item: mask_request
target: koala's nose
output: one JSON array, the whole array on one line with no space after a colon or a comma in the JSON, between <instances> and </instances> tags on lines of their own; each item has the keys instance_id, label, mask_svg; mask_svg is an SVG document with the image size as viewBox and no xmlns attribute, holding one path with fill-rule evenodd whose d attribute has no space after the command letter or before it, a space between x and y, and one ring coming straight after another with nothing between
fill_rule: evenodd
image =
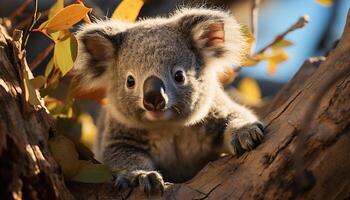
<instances>
[{"instance_id":1,"label":"koala's nose","mask_svg":"<svg viewBox=\"0 0 350 200\"><path fill-rule=\"evenodd\" d=\"M165 91L165 87L161 79L158 78L154 76L149 76L145 81L143 87L144 98L143 99L143 104L146 109L150 111L160 111L165 107L166 103Z\"/></svg>"}]
</instances>

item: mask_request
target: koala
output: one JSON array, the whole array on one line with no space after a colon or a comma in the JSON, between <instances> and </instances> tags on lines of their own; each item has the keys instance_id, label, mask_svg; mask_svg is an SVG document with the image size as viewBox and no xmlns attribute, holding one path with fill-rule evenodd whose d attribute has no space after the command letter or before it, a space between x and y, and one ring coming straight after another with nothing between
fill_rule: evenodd
<instances>
[{"instance_id":1,"label":"koala","mask_svg":"<svg viewBox=\"0 0 350 200\"><path fill-rule=\"evenodd\" d=\"M74 73L81 77L81 84L86 88L105 88L109 104L105 106L99 119L99 133L95 148L96 157L109 167L114 176L115 189L122 191L128 188L139 187L147 196L162 193L164 189L164 181L175 182L183 182L190 179L209 162L215 160L223 153L229 153L237 156L256 147L263 139L263 125L252 111L230 99L219 82L217 74L220 69L228 65L240 65L247 44L240 30L240 26L230 14L225 11L200 8L178 10L168 17L151 18L132 23L113 20L101 21L82 26L76 35L78 43L78 52L74 67Z\"/></svg>"}]
</instances>

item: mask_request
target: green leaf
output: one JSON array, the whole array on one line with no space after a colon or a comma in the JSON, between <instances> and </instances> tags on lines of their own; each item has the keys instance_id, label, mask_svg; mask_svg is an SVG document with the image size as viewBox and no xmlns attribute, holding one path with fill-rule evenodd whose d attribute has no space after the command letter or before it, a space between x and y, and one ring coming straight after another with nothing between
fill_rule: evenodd
<instances>
[{"instance_id":1,"label":"green leaf","mask_svg":"<svg viewBox=\"0 0 350 200\"><path fill-rule=\"evenodd\" d=\"M110 171L109 171L108 167L102 164L94 164L88 161L84 161L80 160L79 162L80 164L80 168L75 176L70 179L70 180L75 181L86 183L102 183L109 182L112 180L112 176Z\"/></svg>"},{"instance_id":2,"label":"green leaf","mask_svg":"<svg viewBox=\"0 0 350 200\"><path fill-rule=\"evenodd\" d=\"M30 83L33 88L38 89L42 88L44 85L46 81L46 78L43 76L38 76L34 78L29 80Z\"/></svg>"},{"instance_id":3,"label":"green leaf","mask_svg":"<svg viewBox=\"0 0 350 200\"><path fill-rule=\"evenodd\" d=\"M71 48L72 43L71 41L73 36L71 34L69 37L64 40L60 41L57 42L54 49L54 60L55 66L57 66L60 70L62 72L62 76L63 76L69 72L72 68L73 67L73 63L72 50L71 52L72 46Z\"/></svg>"},{"instance_id":4,"label":"green leaf","mask_svg":"<svg viewBox=\"0 0 350 200\"><path fill-rule=\"evenodd\" d=\"M77 151L76 151L74 143L70 140L62 135L57 135L56 137L50 138L48 143L49 145L50 152L51 152L55 160L60 166L66 179L70 179L72 177L77 174L77 173L80 168Z\"/></svg>"},{"instance_id":5,"label":"green leaf","mask_svg":"<svg viewBox=\"0 0 350 200\"><path fill-rule=\"evenodd\" d=\"M292 46L293 44L293 43L285 39L283 39L273 45L270 47L275 50L280 49L286 47Z\"/></svg>"},{"instance_id":6,"label":"green leaf","mask_svg":"<svg viewBox=\"0 0 350 200\"><path fill-rule=\"evenodd\" d=\"M50 74L52 71L54 67L54 60L55 59L51 58L47 65L45 69L44 76L47 78Z\"/></svg>"}]
</instances>

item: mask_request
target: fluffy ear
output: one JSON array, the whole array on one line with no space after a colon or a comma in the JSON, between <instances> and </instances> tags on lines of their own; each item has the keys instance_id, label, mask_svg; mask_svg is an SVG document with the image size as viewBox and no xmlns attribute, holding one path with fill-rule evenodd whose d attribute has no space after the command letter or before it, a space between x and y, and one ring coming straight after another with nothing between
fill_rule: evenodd
<instances>
[{"instance_id":1,"label":"fluffy ear","mask_svg":"<svg viewBox=\"0 0 350 200\"><path fill-rule=\"evenodd\" d=\"M74 62L73 74L79 78L80 82L83 87L95 88L106 87L106 79L108 68L113 65L118 48L121 44L123 39L123 32L129 25L118 21L110 21L102 21L95 23L86 25L81 27L80 31L77 32L76 36L78 43L78 49L76 61Z\"/></svg>"},{"instance_id":2,"label":"fluffy ear","mask_svg":"<svg viewBox=\"0 0 350 200\"><path fill-rule=\"evenodd\" d=\"M225 65L239 65L241 61L247 45L246 41L241 32L241 26L236 21L233 16L226 12L217 10L201 9L181 9L175 13L174 17L179 29L190 41L204 61L206 65L224 66Z\"/></svg>"}]
</instances>

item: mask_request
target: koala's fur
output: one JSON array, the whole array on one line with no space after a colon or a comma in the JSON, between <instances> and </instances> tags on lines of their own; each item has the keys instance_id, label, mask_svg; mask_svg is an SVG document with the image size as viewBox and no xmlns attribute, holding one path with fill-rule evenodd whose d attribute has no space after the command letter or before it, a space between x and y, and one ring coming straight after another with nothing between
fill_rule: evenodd
<instances>
[{"instance_id":1,"label":"koala's fur","mask_svg":"<svg viewBox=\"0 0 350 200\"><path fill-rule=\"evenodd\" d=\"M163 190L164 184L163 179L172 182L179 182L187 180L195 175L206 163L217 158L224 152L239 155L245 151L254 148L261 140L263 136L261 124L255 115L248 109L236 103L227 96L217 79L217 70L228 65L239 65L246 43L241 33L239 25L230 14L219 10L199 9L181 9L169 18L162 18L148 19L134 23L126 23L118 21L100 21L96 23L83 26L77 34L79 44L78 55L74 67L75 73L79 74L85 87L105 87L107 91L108 104L100 118L99 133L99 138L96 144L96 156L104 163L108 165L114 174L116 187L121 190L127 187L139 185L149 195ZM158 77L164 84L167 102L160 118L152 117L143 105L143 84L149 76ZM186 82L182 85L177 85L173 79L173 71L178 69L183 70L186 75ZM223 27L218 31L225 34L217 44L210 27ZM132 75L135 79L135 85L133 89L126 88L126 80L128 75Z\"/></svg>"}]
</instances>

